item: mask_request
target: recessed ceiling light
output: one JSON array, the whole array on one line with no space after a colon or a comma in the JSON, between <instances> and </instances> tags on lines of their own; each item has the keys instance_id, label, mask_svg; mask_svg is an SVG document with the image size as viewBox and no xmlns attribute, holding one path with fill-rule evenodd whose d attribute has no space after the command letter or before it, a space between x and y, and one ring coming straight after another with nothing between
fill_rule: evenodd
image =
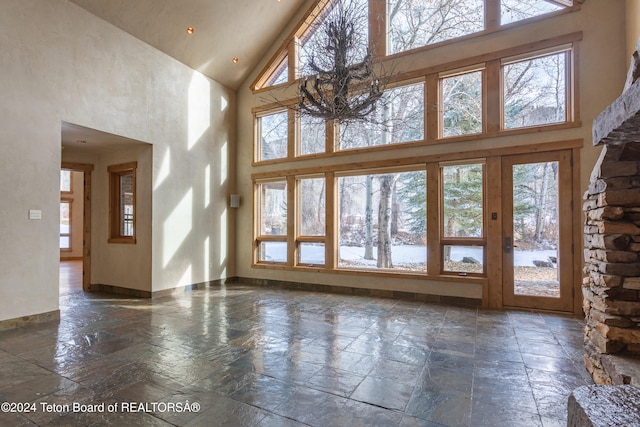
<instances>
[{"instance_id":1,"label":"recessed ceiling light","mask_svg":"<svg viewBox=\"0 0 640 427\"><path fill-rule=\"evenodd\" d=\"M194 28L192 27L188 27L186 30L186 32L190 35L194 33Z\"/></svg>"},{"instance_id":2,"label":"recessed ceiling light","mask_svg":"<svg viewBox=\"0 0 640 427\"><path fill-rule=\"evenodd\" d=\"M234 57L232 60L233 63L236 64L239 62L239 58L238 57Z\"/></svg>"}]
</instances>

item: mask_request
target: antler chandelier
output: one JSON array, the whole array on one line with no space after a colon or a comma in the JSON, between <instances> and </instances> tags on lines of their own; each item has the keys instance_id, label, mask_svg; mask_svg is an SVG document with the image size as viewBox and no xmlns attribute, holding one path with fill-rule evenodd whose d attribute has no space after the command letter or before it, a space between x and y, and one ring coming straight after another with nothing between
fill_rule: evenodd
<instances>
[{"instance_id":1,"label":"antler chandelier","mask_svg":"<svg viewBox=\"0 0 640 427\"><path fill-rule=\"evenodd\" d=\"M367 121L383 94L384 84L374 71L372 56L367 46L363 49L362 35L357 27L357 19L353 0L347 7L340 0L316 30L321 32L314 46L315 50L307 66L312 75L303 79L299 86L299 98L296 108L302 114L336 122L357 121ZM363 59L357 62L354 60L362 50L366 50Z\"/></svg>"}]
</instances>

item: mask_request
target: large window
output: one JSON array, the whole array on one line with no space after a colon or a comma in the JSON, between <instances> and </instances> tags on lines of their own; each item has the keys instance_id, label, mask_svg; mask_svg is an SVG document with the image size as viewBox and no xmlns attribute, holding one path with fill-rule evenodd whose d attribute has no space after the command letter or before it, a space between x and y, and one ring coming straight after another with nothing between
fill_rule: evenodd
<instances>
[{"instance_id":1,"label":"large window","mask_svg":"<svg viewBox=\"0 0 640 427\"><path fill-rule=\"evenodd\" d=\"M264 161L287 157L288 137L288 110L283 110L257 117L258 160Z\"/></svg>"},{"instance_id":2,"label":"large window","mask_svg":"<svg viewBox=\"0 0 640 427\"><path fill-rule=\"evenodd\" d=\"M297 232L298 265L325 265L325 259L326 209L326 189L325 178L323 177L303 177L298 179L298 194L296 199L298 202L298 233Z\"/></svg>"},{"instance_id":3,"label":"large window","mask_svg":"<svg viewBox=\"0 0 640 427\"><path fill-rule=\"evenodd\" d=\"M393 144L424 140L424 82L392 88L387 90L378 104L372 115L370 123L356 122L340 125L340 143L339 148L343 150Z\"/></svg>"},{"instance_id":4,"label":"large window","mask_svg":"<svg viewBox=\"0 0 640 427\"><path fill-rule=\"evenodd\" d=\"M437 72L432 71L419 78L413 77L405 82L395 82L386 90L367 122L358 121L336 124L305 115L296 115L280 106L255 109L256 122L255 156L257 161L288 161L307 156L331 156L343 152L389 149L398 144L410 144L421 145L509 135L513 133L538 132L542 126L554 131L559 127L572 127L580 125L580 120L572 104L573 94L577 89L574 79L574 42L580 39L578 34L572 35L538 43L536 50L527 45L515 50L517 55L502 57L497 52L493 58L483 54L483 62L472 62L472 57L466 66Z\"/></svg>"},{"instance_id":5,"label":"large window","mask_svg":"<svg viewBox=\"0 0 640 427\"><path fill-rule=\"evenodd\" d=\"M485 256L484 251L484 164L480 163L442 165L441 169L442 189L441 205L443 214L442 227L442 246L443 272L470 274L476 273L480 274L484 273Z\"/></svg>"},{"instance_id":6,"label":"large window","mask_svg":"<svg viewBox=\"0 0 640 427\"><path fill-rule=\"evenodd\" d=\"M367 46L374 46L372 54L383 59L387 56L424 48L447 42L453 42L475 34L495 32L506 26L550 16L566 10L578 10L580 6L569 0L352 0L343 0L342 5L347 8L355 24L355 31L358 35L360 48L347 60L352 63L359 62L366 54ZM336 10L336 0L315 4L306 17L286 40L268 65L252 84L254 91L289 81L289 69L294 69L297 77L314 75L321 69L329 69L318 52L325 50L329 43L321 25L325 18ZM387 30L369 35L369 28L386 28ZM289 40L299 40L293 48ZM369 23L367 17L376 21Z\"/></svg>"},{"instance_id":7,"label":"large window","mask_svg":"<svg viewBox=\"0 0 640 427\"><path fill-rule=\"evenodd\" d=\"M484 30L484 0L388 0L388 19L389 23L388 48L388 53L393 54L452 39Z\"/></svg>"},{"instance_id":8,"label":"large window","mask_svg":"<svg viewBox=\"0 0 640 427\"><path fill-rule=\"evenodd\" d=\"M301 156L322 153L326 151L326 124L324 120L306 115L300 116L300 124L299 145L298 154Z\"/></svg>"},{"instance_id":9,"label":"large window","mask_svg":"<svg viewBox=\"0 0 640 427\"><path fill-rule=\"evenodd\" d=\"M508 129L549 124L560 123L567 121L567 62L569 50L562 51L505 62L502 68L503 72L503 101L504 127Z\"/></svg>"},{"instance_id":10,"label":"large window","mask_svg":"<svg viewBox=\"0 0 640 427\"><path fill-rule=\"evenodd\" d=\"M447 137L481 133L483 128L482 123L483 106L482 71L472 71L441 78L441 104L443 110L441 124L442 136Z\"/></svg>"},{"instance_id":11,"label":"large window","mask_svg":"<svg viewBox=\"0 0 640 427\"><path fill-rule=\"evenodd\" d=\"M135 235L136 179L136 174L137 162L129 163L109 166L108 169L110 181L110 234L109 243L136 243Z\"/></svg>"},{"instance_id":12,"label":"large window","mask_svg":"<svg viewBox=\"0 0 640 427\"><path fill-rule=\"evenodd\" d=\"M424 170L405 172L386 171L381 173L342 176L338 178L338 211L339 235L338 266L342 268L396 269L425 272L426 267L426 174Z\"/></svg>"},{"instance_id":13,"label":"large window","mask_svg":"<svg viewBox=\"0 0 640 427\"><path fill-rule=\"evenodd\" d=\"M287 213L288 187L286 179L277 181L263 182L258 184L256 190L256 199L259 207L258 212L257 249L259 262L280 263L287 263L287 234L288 228Z\"/></svg>"}]
</instances>

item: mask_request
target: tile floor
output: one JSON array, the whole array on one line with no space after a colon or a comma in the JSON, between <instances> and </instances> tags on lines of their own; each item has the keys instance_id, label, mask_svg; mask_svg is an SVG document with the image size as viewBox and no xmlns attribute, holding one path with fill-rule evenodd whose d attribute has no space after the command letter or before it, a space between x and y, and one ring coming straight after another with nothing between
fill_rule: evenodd
<instances>
[{"instance_id":1,"label":"tile floor","mask_svg":"<svg viewBox=\"0 0 640 427\"><path fill-rule=\"evenodd\" d=\"M60 300L61 321L0 332L0 402L10 402L12 412L0 411L0 426L128 425L133 426L367 426L566 426L566 399L573 388L591 382L582 364L582 324L578 318L514 311L499 312L385 299L248 287L239 285L195 291L178 296L148 300L102 294L85 294L72 283L62 283Z\"/></svg>"}]
</instances>

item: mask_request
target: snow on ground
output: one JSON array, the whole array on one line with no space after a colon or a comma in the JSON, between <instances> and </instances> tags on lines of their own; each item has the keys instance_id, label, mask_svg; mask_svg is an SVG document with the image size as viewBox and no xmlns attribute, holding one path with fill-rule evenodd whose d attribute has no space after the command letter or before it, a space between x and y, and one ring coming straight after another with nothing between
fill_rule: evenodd
<instances>
[{"instance_id":1,"label":"snow on ground","mask_svg":"<svg viewBox=\"0 0 640 427\"><path fill-rule=\"evenodd\" d=\"M396 266L426 263L426 246L399 245L392 247L392 261ZM549 257L556 257L558 253L554 250L524 251L515 249L514 254L514 266L534 266L533 260L549 261ZM376 260L364 260L364 247L343 246L339 247L339 259L351 263L375 266ZM472 257L481 262L483 258L483 248L477 247L471 247L453 246L451 252L451 261L461 261L463 257ZM286 242L271 242L266 245L266 259L275 262L284 262L286 258ZM302 262L312 264L324 264L324 246L305 245ZM374 247L374 258L378 249Z\"/></svg>"}]
</instances>

